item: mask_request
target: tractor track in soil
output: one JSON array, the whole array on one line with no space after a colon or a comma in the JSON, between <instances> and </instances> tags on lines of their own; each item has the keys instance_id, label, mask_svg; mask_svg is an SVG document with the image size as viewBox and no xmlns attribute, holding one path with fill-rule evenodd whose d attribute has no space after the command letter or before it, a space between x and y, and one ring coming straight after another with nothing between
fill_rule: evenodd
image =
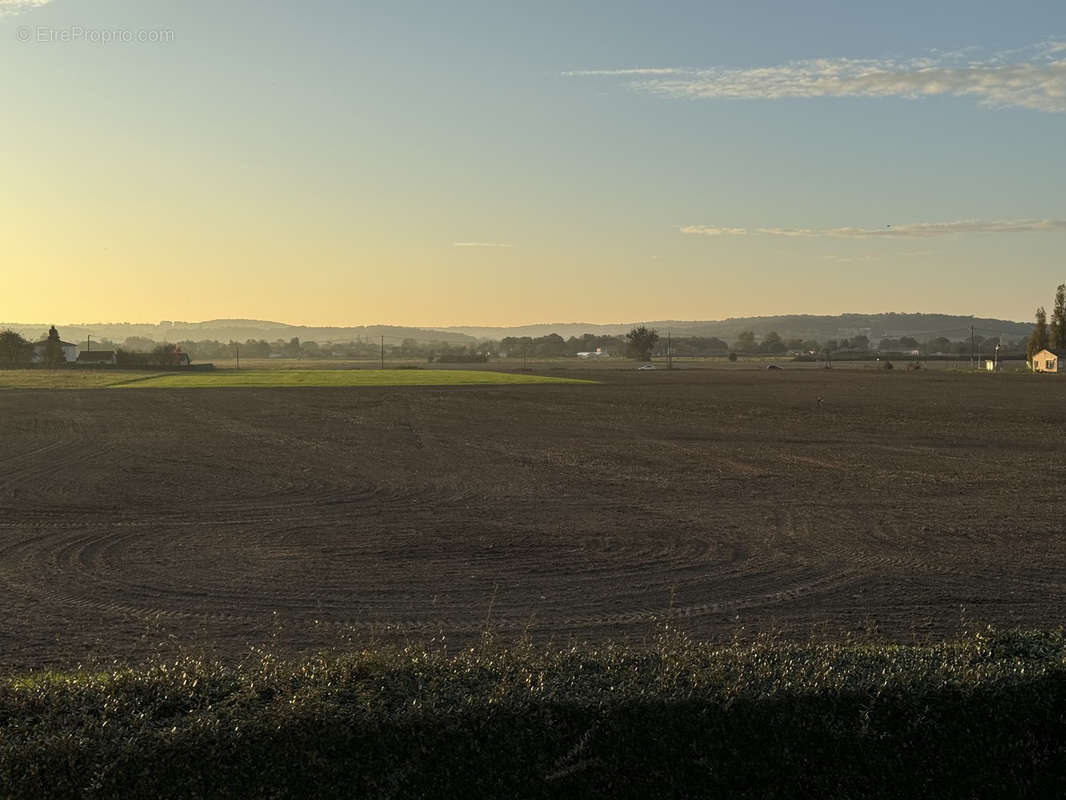
<instances>
[{"instance_id":1,"label":"tractor track in soil","mask_svg":"<svg viewBox=\"0 0 1066 800\"><path fill-rule=\"evenodd\" d=\"M812 631L848 633L873 626L896 639L958 632L960 618L1003 625L1055 625L1066 608L1066 524L1027 501L1036 462L1047 475L1066 472L1063 432L1033 431L1027 420L1052 415L1066 395L1058 385L960 375L699 372L686 375L613 375L602 386L452 389L328 389L130 393L30 391L0 395L0 591L5 613L0 624L0 667L77 663L87 656L137 658L165 639L234 654L269 634L277 647L298 650L443 633L462 642L490 628L512 636L642 639L668 619L703 639L733 635L738 626L804 637ZM947 416L942 408L947 397L964 407ZM987 427L987 408L997 408L997 428Z\"/></svg>"}]
</instances>

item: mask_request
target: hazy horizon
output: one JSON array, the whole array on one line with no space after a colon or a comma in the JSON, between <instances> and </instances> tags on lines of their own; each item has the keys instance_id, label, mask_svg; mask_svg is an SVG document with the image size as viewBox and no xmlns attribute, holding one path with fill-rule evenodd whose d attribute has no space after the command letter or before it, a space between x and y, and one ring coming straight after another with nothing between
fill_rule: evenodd
<instances>
[{"instance_id":1,"label":"hazy horizon","mask_svg":"<svg viewBox=\"0 0 1066 800\"><path fill-rule=\"evenodd\" d=\"M897 315L928 315L969 317L1000 320L1013 323L1026 324L1031 321L994 314L958 314L942 311L851 311L832 313L813 313L797 311L774 314L747 314L713 318L688 318L674 317L604 320L577 319L565 320L557 319L498 323L412 323L388 321L323 322L317 321L299 321L261 317L239 317L231 315L199 319L164 318L155 320L142 319L104 320L0 320L0 325L49 325L64 326L111 325L156 326L168 323L175 325L199 325L216 322L243 322L277 324L295 327L318 328L348 328L395 327L433 329L456 328L521 328L552 325L569 326L575 325L610 326L650 323L674 322L683 324L716 323L737 319L752 319L786 317L826 317Z\"/></svg>"},{"instance_id":2,"label":"hazy horizon","mask_svg":"<svg viewBox=\"0 0 1066 800\"><path fill-rule=\"evenodd\" d=\"M252 2L160 4L118 0L1 0L0 67L10 77L1 93L15 123L0 128L0 147L15 156L1 164L0 234L19 283L0 302L2 319L390 319L390 324L426 327L529 325L531 320L711 319L792 313L833 314L844 308L936 308L936 312L1027 320L1065 278L1066 207L1060 190L1066 170L1066 6L904 2L886 14L883 4L789 3L722 8L692 1L547 3L521 10L489 2L319 2L268 9Z\"/></svg>"}]
</instances>

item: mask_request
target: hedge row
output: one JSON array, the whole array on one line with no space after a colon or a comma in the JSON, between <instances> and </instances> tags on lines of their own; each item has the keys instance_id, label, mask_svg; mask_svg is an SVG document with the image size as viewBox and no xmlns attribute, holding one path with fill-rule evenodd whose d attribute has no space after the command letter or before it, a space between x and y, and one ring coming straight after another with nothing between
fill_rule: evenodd
<instances>
[{"instance_id":1,"label":"hedge row","mask_svg":"<svg viewBox=\"0 0 1066 800\"><path fill-rule=\"evenodd\" d=\"M985 633L960 641L922 647L806 644L765 641L722 647L695 643L668 629L653 650L617 646L542 650L525 643L507 647L491 643L453 654L440 646L328 656L290 663L259 652L236 665L189 658L132 669L9 677L0 686L0 794L9 797L391 798L396 797L835 797L995 798L1057 796L1066 780L1066 644L1062 633Z\"/></svg>"}]
</instances>

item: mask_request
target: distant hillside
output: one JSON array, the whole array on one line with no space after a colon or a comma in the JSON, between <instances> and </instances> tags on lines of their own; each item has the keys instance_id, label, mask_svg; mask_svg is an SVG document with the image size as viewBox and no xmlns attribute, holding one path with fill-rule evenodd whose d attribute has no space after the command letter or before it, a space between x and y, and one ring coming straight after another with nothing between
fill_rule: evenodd
<instances>
[{"instance_id":1,"label":"distant hillside","mask_svg":"<svg viewBox=\"0 0 1066 800\"><path fill-rule=\"evenodd\" d=\"M473 337L458 331L446 331L382 325L371 326L335 327L300 326L261 320L220 319L201 322L165 321L156 324L142 323L100 323L56 324L63 340L83 343L90 334L94 340L107 338L119 344L128 337L144 337L159 342L167 342L211 340L244 342L249 339L273 341L278 339L291 340L294 336L304 341L343 343L369 340L376 341L383 335L387 344L398 344L404 339L413 339L420 342L439 341L462 344L474 342ZM41 340L47 333L49 323L0 323L0 330L9 328L18 331L31 340Z\"/></svg>"},{"instance_id":2,"label":"distant hillside","mask_svg":"<svg viewBox=\"0 0 1066 800\"><path fill-rule=\"evenodd\" d=\"M743 331L753 330L759 337L774 330L784 338L825 339L848 337L863 334L874 340L886 337L912 336L921 340L942 336L952 339L969 337L971 324L977 334L987 337L996 335L1014 338L1028 336L1032 329L1032 323L954 315L914 313L883 313L879 314L805 315L790 315L732 318L714 321L690 321L664 320L621 324L559 323L506 327L453 326L438 329L443 331L465 334L473 337L498 339L508 336L542 336L555 333L566 338L587 333L599 335L616 335L625 333L637 324L645 324L662 332L669 330L676 336L714 336L732 341Z\"/></svg>"},{"instance_id":3,"label":"distant hillside","mask_svg":"<svg viewBox=\"0 0 1066 800\"><path fill-rule=\"evenodd\" d=\"M509 336L541 336L556 333L565 338L590 333L597 335L621 335L637 324L645 324L676 336L714 336L733 342L742 331L752 330L759 338L774 330L783 337L823 340L864 334L874 341L886 337L912 336L920 340L943 336L953 340L969 337L971 324L978 335L1017 338L1029 336L1033 323L953 315L912 313L885 313L881 314L845 314L833 316L797 315L733 318L715 321L691 321L665 320L610 324L578 323L558 323L505 327L456 326L436 328L418 328L386 325L339 327L302 326L262 320L219 319L200 322L164 321L157 323L100 323L56 324L62 337L67 341L83 343L89 334L96 340L107 338L119 344L128 337L144 337L159 342L214 340L243 342L249 339L275 341L279 339L337 343L375 341L384 335L386 344L399 344L403 339L469 344L478 339L499 339ZM45 338L49 323L0 323L0 330L10 328L33 340Z\"/></svg>"}]
</instances>

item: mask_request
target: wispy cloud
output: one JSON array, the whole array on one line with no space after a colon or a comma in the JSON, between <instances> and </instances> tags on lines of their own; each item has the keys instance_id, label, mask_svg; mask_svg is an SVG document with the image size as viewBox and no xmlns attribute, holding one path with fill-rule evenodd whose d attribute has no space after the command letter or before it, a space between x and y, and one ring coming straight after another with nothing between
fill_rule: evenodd
<instances>
[{"instance_id":1,"label":"wispy cloud","mask_svg":"<svg viewBox=\"0 0 1066 800\"><path fill-rule=\"evenodd\" d=\"M936 250L919 250L917 251L896 251L889 254L881 254L877 255L868 253L855 255L830 255L825 258L827 262L840 264L855 263L863 263L888 260L896 261L903 259L918 258L935 254Z\"/></svg>"},{"instance_id":2,"label":"wispy cloud","mask_svg":"<svg viewBox=\"0 0 1066 800\"><path fill-rule=\"evenodd\" d=\"M859 239L882 238L929 238L962 234L983 233L1011 233L1066 232L1066 219L1025 219L1021 220L966 220L950 222L916 223L876 228L845 227L825 229L766 227L752 229L719 227L697 225L680 228L681 233L708 236L740 236L752 234L805 238L844 238Z\"/></svg>"},{"instance_id":3,"label":"wispy cloud","mask_svg":"<svg viewBox=\"0 0 1066 800\"><path fill-rule=\"evenodd\" d=\"M630 69L573 70L563 72L562 76L568 77L638 76L673 75L684 75L693 71L682 68L632 68Z\"/></svg>"},{"instance_id":4,"label":"wispy cloud","mask_svg":"<svg viewBox=\"0 0 1066 800\"><path fill-rule=\"evenodd\" d=\"M453 242L451 246L456 247L489 248L512 248L513 245L505 243L483 242Z\"/></svg>"},{"instance_id":5,"label":"wispy cloud","mask_svg":"<svg viewBox=\"0 0 1066 800\"><path fill-rule=\"evenodd\" d=\"M0 0L0 17L15 15L27 10L49 4L52 0Z\"/></svg>"},{"instance_id":6,"label":"wispy cloud","mask_svg":"<svg viewBox=\"0 0 1066 800\"><path fill-rule=\"evenodd\" d=\"M710 226L696 225L692 226L681 227L681 232L688 234L695 234L707 236L740 236L747 235L749 231L745 228L731 227L716 227Z\"/></svg>"},{"instance_id":7,"label":"wispy cloud","mask_svg":"<svg viewBox=\"0 0 1066 800\"><path fill-rule=\"evenodd\" d=\"M837 264L866 263L881 260L881 256L866 254L857 256L840 256L832 255L825 258L826 262Z\"/></svg>"},{"instance_id":8,"label":"wispy cloud","mask_svg":"<svg viewBox=\"0 0 1066 800\"><path fill-rule=\"evenodd\" d=\"M996 108L1016 107L1045 112L1066 113L1066 40L1049 40L1020 49L997 52L975 59L973 49L953 52L933 51L922 57L907 59L864 59L830 58L810 59L751 69L662 67L608 70L577 70L562 73L568 77L620 78L634 90L675 98L702 99L796 99L826 97L898 97L912 99L933 96L974 97L981 106Z\"/></svg>"}]
</instances>

